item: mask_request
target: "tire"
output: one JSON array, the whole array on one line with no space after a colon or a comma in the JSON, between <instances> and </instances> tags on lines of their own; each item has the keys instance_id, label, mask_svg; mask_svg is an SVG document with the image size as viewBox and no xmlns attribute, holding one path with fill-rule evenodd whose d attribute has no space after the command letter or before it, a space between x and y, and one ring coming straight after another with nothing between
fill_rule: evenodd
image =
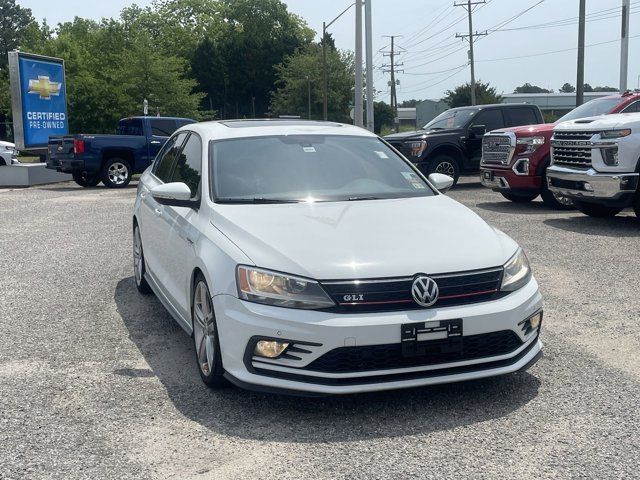
<instances>
[{"instance_id":1,"label":"tire","mask_svg":"<svg viewBox=\"0 0 640 480\"><path fill-rule=\"evenodd\" d=\"M132 176L132 169L128 161L117 157L106 159L103 166L101 176L104 185L109 188L125 188L129 183Z\"/></svg>"},{"instance_id":2,"label":"tire","mask_svg":"<svg viewBox=\"0 0 640 480\"><path fill-rule=\"evenodd\" d=\"M576 201L575 204L577 209L583 213L591 217L598 218L609 218L613 217L619 213L624 209L616 207L609 207L597 204L584 202L580 201Z\"/></svg>"},{"instance_id":3,"label":"tire","mask_svg":"<svg viewBox=\"0 0 640 480\"><path fill-rule=\"evenodd\" d=\"M133 248L134 270L134 277L137 289L142 294L146 295L152 293L152 291L148 283L144 277L145 269L144 253L143 250L139 226L135 223L133 234Z\"/></svg>"},{"instance_id":4,"label":"tire","mask_svg":"<svg viewBox=\"0 0 640 480\"><path fill-rule=\"evenodd\" d=\"M441 173L449 176L454 179L453 187L457 184L460 175L460 171L458 163L456 159L448 155L439 155L430 162L428 170L428 174L433 173Z\"/></svg>"},{"instance_id":5,"label":"tire","mask_svg":"<svg viewBox=\"0 0 640 480\"><path fill-rule=\"evenodd\" d=\"M72 175L73 180L81 187L95 187L100 183L101 179L99 174L88 174L85 172L73 172Z\"/></svg>"},{"instance_id":6,"label":"tire","mask_svg":"<svg viewBox=\"0 0 640 480\"><path fill-rule=\"evenodd\" d=\"M541 196L545 205L549 208L556 210L571 210L575 209L575 203L571 198L557 194L548 189L548 180L546 176L546 170L543 175L543 183L542 187Z\"/></svg>"},{"instance_id":7,"label":"tire","mask_svg":"<svg viewBox=\"0 0 640 480\"><path fill-rule=\"evenodd\" d=\"M195 278L191 305L194 347L197 365L202 381L209 387L215 389L227 386L228 382L223 378L224 370L222 362L218 331L209 288L203 275L199 272Z\"/></svg>"},{"instance_id":8,"label":"tire","mask_svg":"<svg viewBox=\"0 0 640 480\"><path fill-rule=\"evenodd\" d=\"M638 191L635 196L633 204L633 209L635 214L638 219L640 219L640 191Z\"/></svg>"},{"instance_id":9,"label":"tire","mask_svg":"<svg viewBox=\"0 0 640 480\"><path fill-rule=\"evenodd\" d=\"M537 198L538 194L530 194L526 195L511 193L504 192L500 192L503 197L512 202L517 203L528 203L532 201Z\"/></svg>"}]
</instances>

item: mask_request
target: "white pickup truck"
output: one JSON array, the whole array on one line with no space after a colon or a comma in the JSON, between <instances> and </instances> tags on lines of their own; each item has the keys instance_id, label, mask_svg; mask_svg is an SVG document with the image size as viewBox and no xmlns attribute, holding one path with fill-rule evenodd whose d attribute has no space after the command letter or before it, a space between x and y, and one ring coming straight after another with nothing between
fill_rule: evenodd
<instances>
[{"instance_id":1,"label":"white pickup truck","mask_svg":"<svg viewBox=\"0 0 640 480\"><path fill-rule=\"evenodd\" d=\"M628 207L633 207L636 214L640 218L640 194L638 190L640 166L640 113L625 113L579 119L561 123L556 126L551 141L551 165L547 170L549 190L572 198L577 208L585 214L595 217L611 217Z\"/></svg>"}]
</instances>

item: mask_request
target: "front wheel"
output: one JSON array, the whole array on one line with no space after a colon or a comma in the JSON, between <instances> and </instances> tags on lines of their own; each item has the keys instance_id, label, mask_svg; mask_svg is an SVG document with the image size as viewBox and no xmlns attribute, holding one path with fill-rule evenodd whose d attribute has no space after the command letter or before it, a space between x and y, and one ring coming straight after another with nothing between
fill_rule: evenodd
<instances>
[{"instance_id":1,"label":"front wheel","mask_svg":"<svg viewBox=\"0 0 640 480\"><path fill-rule=\"evenodd\" d=\"M528 203L534 200L539 194L519 194L503 192L500 192L503 197L512 202L517 203Z\"/></svg>"},{"instance_id":2,"label":"front wheel","mask_svg":"<svg viewBox=\"0 0 640 480\"><path fill-rule=\"evenodd\" d=\"M134 268L134 274L137 290L143 294L149 294L153 292L144 276L145 272L145 262L139 226L136 224L134 227L133 250Z\"/></svg>"},{"instance_id":3,"label":"front wheel","mask_svg":"<svg viewBox=\"0 0 640 480\"><path fill-rule=\"evenodd\" d=\"M203 274L197 274L195 282L195 286L193 290L192 307L193 336L196 358L200 375L204 383L211 388L219 388L228 384L223 376L224 372L222 362L219 338L210 292Z\"/></svg>"},{"instance_id":4,"label":"front wheel","mask_svg":"<svg viewBox=\"0 0 640 480\"><path fill-rule=\"evenodd\" d=\"M591 217L600 218L608 218L613 217L622 211L622 208L614 207L609 207L597 204L579 201L576 201L575 204L577 209L583 213Z\"/></svg>"},{"instance_id":5,"label":"front wheel","mask_svg":"<svg viewBox=\"0 0 640 480\"><path fill-rule=\"evenodd\" d=\"M86 172L73 172L72 175L73 180L81 187L93 187L97 186L101 179L99 174L90 174Z\"/></svg>"},{"instance_id":6,"label":"front wheel","mask_svg":"<svg viewBox=\"0 0 640 480\"><path fill-rule=\"evenodd\" d=\"M102 169L102 180L105 186L111 188L125 188L129 183L132 176L132 169L128 161L115 157L107 160L105 162Z\"/></svg>"},{"instance_id":7,"label":"front wheel","mask_svg":"<svg viewBox=\"0 0 640 480\"><path fill-rule=\"evenodd\" d=\"M454 179L453 187L457 184L459 177L460 173L459 166L457 162L453 157L446 155L439 155L431 161L428 173L439 173L447 175Z\"/></svg>"}]
</instances>

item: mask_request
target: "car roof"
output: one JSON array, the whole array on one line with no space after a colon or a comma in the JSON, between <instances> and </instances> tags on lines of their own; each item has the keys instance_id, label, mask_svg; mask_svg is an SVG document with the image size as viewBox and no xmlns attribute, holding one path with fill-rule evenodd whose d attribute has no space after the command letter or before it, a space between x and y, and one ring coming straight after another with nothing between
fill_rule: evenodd
<instances>
[{"instance_id":1,"label":"car roof","mask_svg":"<svg viewBox=\"0 0 640 480\"><path fill-rule=\"evenodd\" d=\"M254 120L229 120L211 121L188 125L179 129L192 130L204 137L215 139L236 138L264 136L299 135L341 135L371 137L375 137L375 134L357 126L333 122L295 119L259 119Z\"/></svg>"},{"instance_id":2,"label":"car roof","mask_svg":"<svg viewBox=\"0 0 640 480\"><path fill-rule=\"evenodd\" d=\"M153 116L130 116L132 117L127 117L120 119L122 120L143 119L151 119L172 120L184 120L192 122L195 122L195 120L189 118L183 117L171 117L159 116L161 117Z\"/></svg>"},{"instance_id":3,"label":"car roof","mask_svg":"<svg viewBox=\"0 0 640 480\"><path fill-rule=\"evenodd\" d=\"M513 108L517 108L525 106L528 107L536 107L536 104L522 102L520 103L508 103L486 104L469 106L455 107L448 110L453 110L470 109L470 108L479 110L489 108L499 108L504 109Z\"/></svg>"}]
</instances>

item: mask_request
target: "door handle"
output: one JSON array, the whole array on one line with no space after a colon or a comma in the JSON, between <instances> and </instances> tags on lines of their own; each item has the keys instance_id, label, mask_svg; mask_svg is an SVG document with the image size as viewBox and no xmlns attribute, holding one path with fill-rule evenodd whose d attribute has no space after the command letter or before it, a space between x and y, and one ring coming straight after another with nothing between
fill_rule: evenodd
<instances>
[{"instance_id":1,"label":"door handle","mask_svg":"<svg viewBox=\"0 0 640 480\"><path fill-rule=\"evenodd\" d=\"M162 209L158 208L155 208L154 212L156 216L158 216L162 215L163 212Z\"/></svg>"},{"instance_id":2,"label":"door handle","mask_svg":"<svg viewBox=\"0 0 640 480\"><path fill-rule=\"evenodd\" d=\"M150 141L150 144L155 145L157 145L161 143L162 142L158 141L154 140L155 141Z\"/></svg>"},{"instance_id":3,"label":"door handle","mask_svg":"<svg viewBox=\"0 0 640 480\"><path fill-rule=\"evenodd\" d=\"M147 192L146 191L142 191L140 194L141 199L142 198L145 198L147 194Z\"/></svg>"}]
</instances>

